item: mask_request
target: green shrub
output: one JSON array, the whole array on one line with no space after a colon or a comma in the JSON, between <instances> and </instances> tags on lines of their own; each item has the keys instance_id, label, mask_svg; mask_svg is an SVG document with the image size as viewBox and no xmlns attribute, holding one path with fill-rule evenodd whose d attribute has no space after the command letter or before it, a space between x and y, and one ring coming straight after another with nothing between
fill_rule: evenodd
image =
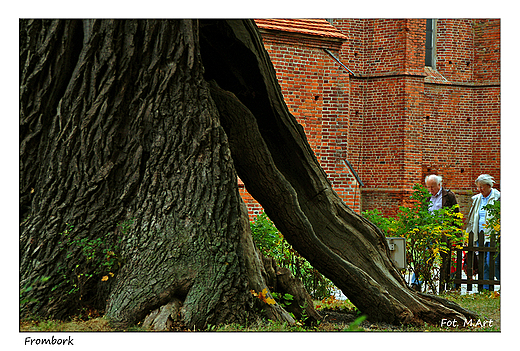
<instances>
[{"instance_id":1,"label":"green shrub","mask_svg":"<svg viewBox=\"0 0 520 351\"><path fill-rule=\"evenodd\" d=\"M413 186L414 191L410 199L412 200L410 206L400 206L396 218L385 218L376 210L363 212L364 216L381 229L385 235L393 237L405 237L407 261L418 279L426 285L436 294L435 282L439 280L439 267L441 263L441 252L449 252L448 244L453 245L459 245L464 241L465 237L462 227L463 214L454 212L458 205L451 208L444 208L432 212L428 211L430 195L426 188L419 184Z\"/></svg>"},{"instance_id":2,"label":"green shrub","mask_svg":"<svg viewBox=\"0 0 520 351\"><path fill-rule=\"evenodd\" d=\"M314 299L319 299L329 297L332 293L334 289L332 282L321 274L285 240L283 236L277 229L274 224L267 216L264 211L250 223L252 232L253 239L257 247L263 255L274 258L278 265L290 269L294 276L298 278L303 282L304 286Z\"/></svg>"},{"instance_id":3,"label":"green shrub","mask_svg":"<svg viewBox=\"0 0 520 351\"><path fill-rule=\"evenodd\" d=\"M373 209L375 210L369 210L361 212L363 216L375 225L380 229L381 229L383 233L386 233L390 230L391 226L392 220L383 216L383 214L377 209Z\"/></svg>"},{"instance_id":4,"label":"green shrub","mask_svg":"<svg viewBox=\"0 0 520 351\"><path fill-rule=\"evenodd\" d=\"M277 229L272 221L267 216L264 211L257 216L254 221L250 222L253 239L257 247L263 255L275 258L277 261L283 258L284 245L283 244L284 239L281 233Z\"/></svg>"},{"instance_id":5,"label":"green shrub","mask_svg":"<svg viewBox=\"0 0 520 351\"><path fill-rule=\"evenodd\" d=\"M501 201L495 201L491 204L488 204L482 208L487 211L485 227L489 229L489 234L495 238L497 250L500 250L500 246L501 224Z\"/></svg>"}]
</instances>

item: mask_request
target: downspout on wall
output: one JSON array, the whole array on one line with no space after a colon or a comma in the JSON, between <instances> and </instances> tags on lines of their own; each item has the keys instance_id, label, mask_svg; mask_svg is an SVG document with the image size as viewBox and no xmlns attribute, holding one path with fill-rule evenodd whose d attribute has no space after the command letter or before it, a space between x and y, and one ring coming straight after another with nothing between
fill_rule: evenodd
<instances>
[{"instance_id":1,"label":"downspout on wall","mask_svg":"<svg viewBox=\"0 0 520 351\"><path fill-rule=\"evenodd\" d=\"M327 49L322 49L329 55L338 63L345 69L353 76L355 77L355 74L339 60L331 51Z\"/></svg>"},{"instance_id":2,"label":"downspout on wall","mask_svg":"<svg viewBox=\"0 0 520 351\"><path fill-rule=\"evenodd\" d=\"M351 173L355 178L356 179L360 189L364 186L363 182L362 182L357 173L349 161L345 159L344 162L346 166L347 166ZM330 56L343 68L347 71L354 77L356 77L354 73L339 60L331 51L327 49L322 49ZM356 199L354 196L354 201L355 203ZM355 191L355 196L357 192ZM361 210L361 205L360 208Z\"/></svg>"}]
</instances>

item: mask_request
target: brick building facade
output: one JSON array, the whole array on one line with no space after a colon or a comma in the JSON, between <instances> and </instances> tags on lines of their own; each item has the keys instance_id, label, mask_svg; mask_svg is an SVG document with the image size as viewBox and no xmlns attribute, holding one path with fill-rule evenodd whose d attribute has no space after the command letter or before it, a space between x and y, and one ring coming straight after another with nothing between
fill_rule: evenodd
<instances>
[{"instance_id":1,"label":"brick building facade","mask_svg":"<svg viewBox=\"0 0 520 351\"><path fill-rule=\"evenodd\" d=\"M494 176L500 190L500 20L488 19L360 19L298 20L265 19L256 21L273 64L286 102L291 112L304 128L310 144L336 191L350 207L357 211L377 209L387 215L393 215L399 206L407 201L415 183L422 183L427 174L436 173L444 176L444 185L455 192L464 214L468 211L470 198L475 192L474 180L480 173L488 173ZM260 207L242 186L241 191L252 216L258 213Z\"/></svg>"}]
</instances>

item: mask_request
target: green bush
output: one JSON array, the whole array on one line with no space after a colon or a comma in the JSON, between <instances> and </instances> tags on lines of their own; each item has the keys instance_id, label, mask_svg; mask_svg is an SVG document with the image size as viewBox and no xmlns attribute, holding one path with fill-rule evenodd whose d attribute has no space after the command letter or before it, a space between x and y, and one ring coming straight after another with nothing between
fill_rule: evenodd
<instances>
[{"instance_id":1,"label":"green bush","mask_svg":"<svg viewBox=\"0 0 520 351\"><path fill-rule=\"evenodd\" d=\"M254 221L250 222L253 239L257 247L263 255L275 258L277 261L283 258L284 245L283 244L284 239L281 233L277 229L272 221L267 216L264 211L257 216Z\"/></svg>"},{"instance_id":2,"label":"green bush","mask_svg":"<svg viewBox=\"0 0 520 351\"><path fill-rule=\"evenodd\" d=\"M364 216L377 226L389 237L406 237L406 249L407 261L418 279L436 293L435 283L439 278L439 269L441 262L441 252L449 252L448 244L453 245L461 245L465 238L462 226L463 214L455 212L457 205L452 208L444 208L432 212L428 211L430 195L422 185L416 184L413 188L414 192L410 198L412 200L410 206L400 206L396 218L385 218L376 210L362 212Z\"/></svg>"},{"instance_id":3,"label":"green bush","mask_svg":"<svg viewBox=\"0 0 520 351\"><path fill-rule=\"evenodd\" d=\"M335 288L331 281L318 272L310 263L295 250L291 246L277 229L274 224L267 216L264 211L250 223L254 242L261 253L266 256L274 258L278 265L290 269L294 276L300 279L311 296L316 299L322 299L330 296Z\"/></svg>"},{"instance_id":4,"label":"green bush","mask_svg":"<svg viewBox=\"0 0 520 351\"><path fill-rule=\"evenodd\" d=\"M369 210L361 212L363 216L379 228L383 233L387 233L390 229L392 224L392 219L384 217L382 213L377 209L373 209L375 210Z\"/></svg>"},{"instance_id":5,"label":"green bush","mask_svg":"<svg viewBox=\"0 0 520 351\"><path fill-rule=\"evenodd\" d=\"M501 223L501 201L495 201L491 204L488 204L482 208L487 211L486 222L484 225L489 231L490 235L495 238L496 242L496 246L499 251L500 247Z\"/></svg>"}]
</instances>

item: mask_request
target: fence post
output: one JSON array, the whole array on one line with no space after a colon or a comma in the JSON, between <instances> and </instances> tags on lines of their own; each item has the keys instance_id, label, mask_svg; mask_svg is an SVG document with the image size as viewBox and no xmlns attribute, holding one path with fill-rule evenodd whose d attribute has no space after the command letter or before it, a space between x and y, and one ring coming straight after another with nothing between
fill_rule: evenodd
<instances>
[{"instance_id":1,"label":"fence post","mask_svg":"<svg viewBox=\"0 0 520 351\"><path fill-rule=\"evenodd\" d=\"M495 280L495 257L498 253L495 251L489 251L491 252L487 253L489 256L489 280ZM490 248L495 248L496 244L495 239L493 235L491 235L490 242ZM489 284L489 289L490 291L494 291L494 284Z\"/></svg>"},{"instance_id":2,"label":"fence post","mask_svg":"<svg viewBox=\"0 0 520 351\"><path fill-rule=\"evenodd\" d=\"M472 280L473 274L473 267L475 251L467 251L466 259L467 265L466 273L468 276L467 275L468 282L467 287L467 291L472 291L472 283L469 281ZM474 234L471 230L471 232L469 232L468 241L468 248L472 248L474 245Z\"/></svg>"},{"instance_id":3,"label":"fence post","mask_svg":"<svg viewBox=\"0 0 520 351\"><path fill-rule=\"evenodd\" d=\"M449 252L444 252L442 250L440 254L441 258L441 263L439 279L439 293L443 293L445 291L445 287L449 285L450 278L451 262L451 242L447 239L446 235L442 234L441 238L441 242L444 242Z\"/></svg>"},{"instance_id":4,"label":"fence post","mask_svg":"<svg viewBox=\"0 0 520 351\"><path fill-rule=\"evenodd\" d=\"M478 280L482 280L484 276L484 267L486 255L486 251L480 251L478 257ZM485 232L481 231L478 234L478 246L479 248L483 248L485 247L484 242L484 233ZM479 284L478 285L478 290L479 292L483 291L483 284L481 283Z\"/></svg>"},{"instance_id":5,"label":"fence post","mask_svg":"<svg viewBox=\"0 0 520 351\"><path fill-rule=\"evenodd\" d=\"M464 251L457 249L456 252L456 266L455 279L458 280L462 279L462 273L463 263L462 256L463 258L462 252ZM461 286L461 284L456 283L454 284L455 288L455 289L459 289Z\"/></svg>"}]
</instances>

